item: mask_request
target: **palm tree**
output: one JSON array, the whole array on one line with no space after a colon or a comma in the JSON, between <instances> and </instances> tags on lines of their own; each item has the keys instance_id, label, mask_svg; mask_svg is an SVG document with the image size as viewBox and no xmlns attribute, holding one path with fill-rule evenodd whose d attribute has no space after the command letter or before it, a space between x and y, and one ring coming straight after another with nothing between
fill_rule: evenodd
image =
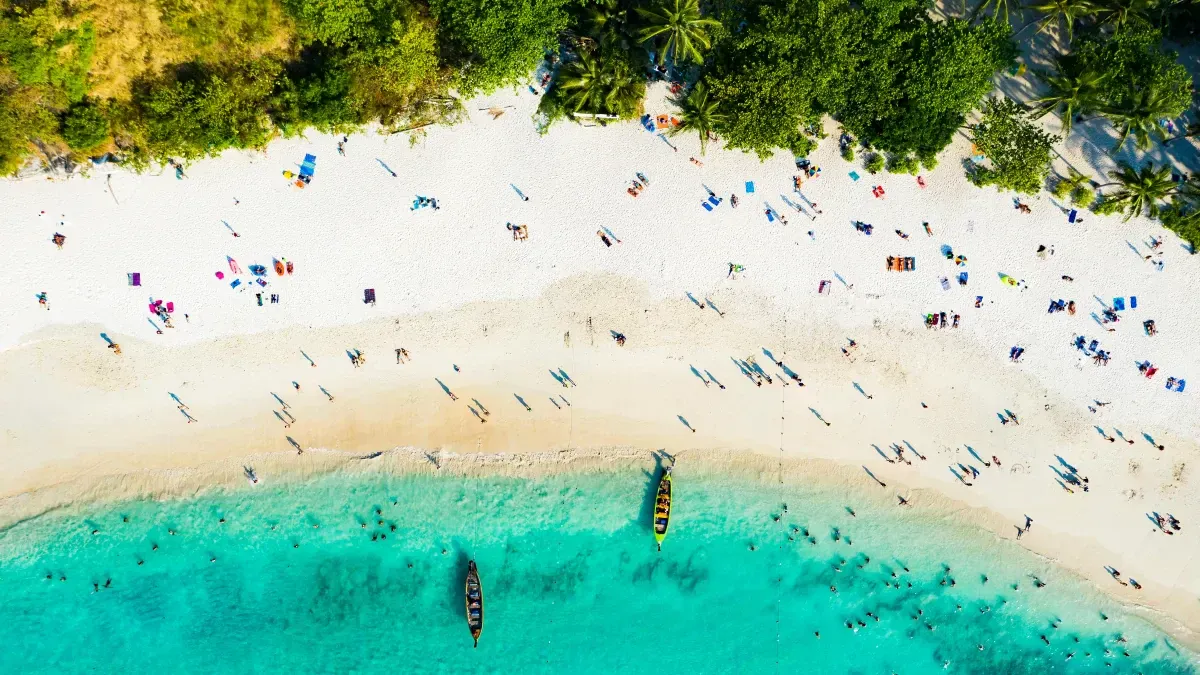
<instances>
[{"instance_id":1,"label":"palm tree","mask_svg":"<svg viewBox=\"0 0 1200 675\"><path fill-rule=\"evenodd\" d=\"M1045 96L1033 101L1035 108L1034 119L1039 118L1052 111L1063 108L1061 116L1064 134L1069 134L1076 116L1091 111L1099 102L1101 91L1100 87L1109 75L1090 71L1071 73L1072 69L1061 59L1057 65L1057 74L1038 73L1050 88L1050 92Z\"/></svg>"},{"instance_id":2,"label":"palm tree","mask_svg":"<svg viewBox=\"0 0 1200 675\"><path fill-rule=\"evenodd\" d=\"M1148 21L1150 13L1158 6L1160 0L1103 0L1095 12L1100 24L1112 24L1115 30L1119 31L1132 19L1139 18Z\"/></svg>"},{"instance_id":3,"label":"palm tree","mask_svg":"<svg viewBox=\"0 0 1200 675\"><path fill-rule=\"evenodd\" d=\"M711 43L705 28L721 25L718 21L710 18L702 17L698 0L661 0L657 8L647 9L638 7L636 11L645 19L647 24L639 33L639 40L643 43L661 36L666 36L666 41L658 55L658 63L663 64L667 52L671 52L672 64L680 57L698 63L703 61L702 50L709 50Z\"/></svg>"},{"instance_id":4,"label":"palm tree","mask_svg":"<svg viewBox=\"0 0 1200 675\"><path fill-rule=\"evenodd\" d=\"M1117 185L1122 186L1111 195L1105 196L1105 201L1116 205L1126 213L1124 220L1127 221L1134 216L1146 213L1152 218L1157 218L1160 210L1160 203L1176 191L1177 187L1171 176L1171 168L1167 165L1158 168L1148 165L1136 170L1127 163L1121 163L1119 171L1109 172L1114 181L1103 186Z\"/></svg>"},{"instance_id":5,"label":"palm tree","mask_svg":"<svg viewBox=\"0 0 1200 675\"><path fill-rule=\"evenodd\" d=\"M557 86L565 94L564 105L574 112L585 112L595 114L611 114L625 116L634 112L644 93L644 79L618 54L607 55L596 49L580 49L576 60L564 65L559 75Z\"/></svg>"},{"instance_id":6,"label":"palm tree","mask_svg":"<svg viewBox=\"0 0 1200 675\"><path fill-rule=\"evenodd\" d=\"M1074 25L1077 20L1093 13L1096 9L1096 5L1090 0L1034 0L1026 8L1045 14L1038 22L1038 32L1042 32L1056 23L1060 23L1065 27L1068 43L1072 42Z\"/></svg>"},{"instance_id":7,"label":"palm tree","mask_svg":"<svg viewBox=\"0 0 1200 675\"><path fill-rule=\"evenodd\" d=\"M623 32L627 19L627 12L621 5L619 0L602 0L596 4L586 7L583 12L582 24L586 29L587 36L604 46L612 45L620 43L623 37Z\"/></svg>"},{"instance_id":8,"label":"palm tree","mask_svg":"<svg viewBox=\"0 0 1200 675\"><path fill-rule=\"evenodd\" d=\"M1109 119L1120 133L1120 137L1110 152L1115 152L1121 148L1131 134L1135 137L1136 147L1143 150L1149 149L1152 143L1151 137L1156 136L1161 140L1166 138L1166 133L1159 120L1175 116L1164 94L1156 86L1139 89L1126 104L1102 109L1101 113Z\"/></svg>"},{"instance_id":9,"label":"palm tree","mask_svg":"<svg viewBox=\"0 0 1200 675\"><path fill-rule=\"evenodd\" d=\"M701 80L686 95L682 95L674 101L679 108L680 124L670 130L669 135L673 136L679 133L687 131L699 133L701 154L705 154L706 146L710 134L725 121L725 115L720 113L717 102L710 99L706 85Z\"/></svg>"},{"instance_id":10,"label":"palm tree","mask_svg":"<svg viewBox=\"0 0 1200 675\"><path fill-rule=\"evenodd\" d=\"M976 18L981 14L989 10L992 12L993 19L1007 24L1009 21L1010 0L981 0L980 4L974 10L971 15L972 20ZM1016 3L1020 0L1011 0ZM1020 6L1017 3L1017 9L1019 10Z\"/></svg>"}]
</instances>

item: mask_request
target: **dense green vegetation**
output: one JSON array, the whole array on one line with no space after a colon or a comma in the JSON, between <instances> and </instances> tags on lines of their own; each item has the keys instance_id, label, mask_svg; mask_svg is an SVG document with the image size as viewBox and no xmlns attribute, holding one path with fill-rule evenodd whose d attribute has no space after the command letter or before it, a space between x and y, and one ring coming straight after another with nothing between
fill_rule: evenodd
<instances>
[{"instance_id":1,"label":"dense green vegetation","mask_svg":"<svg viewBox=\"0 0 1200 675\"><path fill-rule=\"evenodd\" d=\"M276 134L296 134L307 128L347 131L375 121L396 130L455 120L464 97L526 83L539 64L550 67L538 120L542 128L570 118L629 119L642 114L647 83L660 78L677 83L673 114L682 122L672 133L698 136L702 152L711 141L766 157L780 151L805 156L823 136L824 121L831 118L843 128L842 156L853 162L859 147L869 172L913 173L935 166L937 154L959 134L969 135L986 161L967 169L973 183L1035 193L1050 181L1059 197L1101 210L1158 215L1170 226L1196 242L1200 185L1181 183L1163 168L1130 166L1098 181L1075 172L1051 177L1052 146L1061 139L1041 131L1038 118L1058 114L1069 136L1080 121L1103 116L1118 141L1111 150L1151 148L1200 133L1196 122L1167 131L1193 103L1193 80L1163 39L1194 39L1200 12L1199 0L975 0L964 18L937 18L926 0L425 0L0 0L0 175L14 172L32 157L53 164L113 151L136 168L173 158L185 161L231 148L260 147ZM1035 73L1046 92L1029 106L990 97L996 77L1016 63L1015 31L1057 32L1063 49L1051 71Z\"/></svg>"}]
</instances>

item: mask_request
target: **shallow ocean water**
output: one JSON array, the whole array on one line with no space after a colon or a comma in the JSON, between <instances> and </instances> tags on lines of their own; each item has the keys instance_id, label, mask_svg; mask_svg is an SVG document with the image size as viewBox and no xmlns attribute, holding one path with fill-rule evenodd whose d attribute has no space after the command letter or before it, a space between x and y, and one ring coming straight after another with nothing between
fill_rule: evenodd
<instances>
[{"instance_id":1,"label":"shallow ocean water","mask_svg":"<svg viewBox=\"0 0 1200 675\"><path fill-rule=\"evenodd\" d=\"M1194 656L1086 585L1018 548L982 532L898 508L859 507L853 517L846 510L853 498L828 489L689 475L683 464L676 473L676 504L670 533L660 553L648 528L653 479L640 471L570 474L538 479L411 475L331 475L292 484L268 484L173 501L124 503L76 513L71 509L14 525L0 537L0 673L282 672L391 673L669 672L892 673L1196 673ZM486 624L478 649L474 649L463 618L462 586L467 558L477 559L486 595ZM792 528L807 528L814 545ZM1048 584L1035 590L1033 574Z\"/></svg>"}]
</instances>

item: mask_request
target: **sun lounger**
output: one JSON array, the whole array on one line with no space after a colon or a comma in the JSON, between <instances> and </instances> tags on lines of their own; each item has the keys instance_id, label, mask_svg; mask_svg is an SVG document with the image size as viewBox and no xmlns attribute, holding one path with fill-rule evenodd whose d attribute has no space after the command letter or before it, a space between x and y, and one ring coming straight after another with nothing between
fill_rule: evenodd
<instances>
[{"instance_id":1,"label":"sun lounger","mask_svg":"<svg viewBox=\"0 0 1200 675\"><path fill-rule=\"evenodd\" d=\"M720 199L714 196L710 196L708 200L714 207L720 205L721 201Z\"/></svg>"},{"instance_id":2,"label":"sun lounger","mask_svg":"<svg viewBox=\"0 0 1200 675\"><path fill-rule=\"evenodd\" d=\"M1071 209L1068 215L1068 219L1069 223L1075 223L1078 215L1078 211L1074 209Z\"/></svg>"},{"instance_id":3,"label":"sun lounger","mask_svg":"<svg viewBox=\"0 0 1200 675\"><path fill-rule=\"evenodd\" d=\"M949 281L946 277L941 277L940 284L943 290L946 291L950 290L950 286Z\"/></svg>"},{"instance_id":4,"label":"sun lounger","mask_svg":"<svg viewBox=\"0 0 1200 675\"><path fill-rule=\"evenodd\" d=\"M703 200L702 205L705 209L707 211L711 212L713 209L712 205L708 202Z\"/></svg>"},{"instance_id":5,"label":"sun lounger","mask_svg":"<svg viewBox=\"0 0 1200 675\"><path fill-rule=\"evenodd\" d=\"M958 275L958 281L959 285L967 285L968 281L968 272L964 271Z\"/></svg>"},{"instance_id":6,"label":"sun lounger","mask_svg":"<svg viewBox=\"0 0 1200 675\"><path fill-rule=\"evenodd\" d=\"M255 283L259 284L260 286L264 288L268 285L266 281L261 278L257 278L259 279L255 279Z\"/></svg>"},{"instance_id":7,"label":"sun lounger","mask_svg":"<svg viewBox=\"0 0 1200 675\"><path fill-rule=\"evenodd\" d=\"M1186 385L1186 381L1182 379L1178 379L1176 383L1175 391L1181 393L1184 391Z\"/></svg>"},{"instance_id":8,"label":"sun lounger","mask_svg":"<svg viewBox=\"0 0 1200 675\"><path fill-rule=\"evenodd\" d=\"M1137 297L1135 296L1130 296L1129 300L1130 308L1131 309L1136 309L1137 307Z\"/></svg>"},{"instance_id":9,"label":"sun lounger","mask_svg":"<svg viewBox=\"0 0 1200 675\"><path fill-rule=\"evenodd\" d=\"M774 222L775 218L774 214L771 210L767 210L766 212L766 216L768 220L768 222Z\"/></svg>"},{"instance_id":10,"label":"sun lounger","mask_svg":"<svg viewBox=\"0 0 1200 675\"><path fill-rule=\"evenodd\" d=\"M745 190L747 194L753 194L755 191L755 186L753 181L745 181Z\"/></svg>"},{"instance_id":11,"label":"sun lounger","mask_svg":"<svg viewBox=\"0 0 1200 675\"><path fill-rule=\"evenodd\" d=\"M242 283L240 279L236 279L230 283L231 287L231 288L235 289L239 287Z\"/></svg>"}]
</instances>

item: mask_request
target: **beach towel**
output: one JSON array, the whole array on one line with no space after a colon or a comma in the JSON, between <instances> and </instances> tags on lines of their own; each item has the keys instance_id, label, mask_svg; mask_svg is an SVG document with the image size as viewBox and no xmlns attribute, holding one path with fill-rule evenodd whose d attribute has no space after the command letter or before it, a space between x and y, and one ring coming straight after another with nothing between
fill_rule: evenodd
<instances>
[{"instance_id":1,"label":"beach towel","mask_svg":"<svg viewBox=\"0 0 1200 675\"><path fill-rule=\"evenodd\" d=\"M166 305L166 309L168 313L173 313L174 309L174 303L172 302L167 302Z\"/></svg>"},{"instance_id":2,"label":"beach towel","mask_svg":"<svg viewBox=\"0 0 1200 675\"><path fill-rule=\"evenodd\" d=\"M702 205L706 210L707 211L711 212L713 209L712 205L710 204L706 201L705 200L702 204Z\"/></svg>"},{"instance_id":3,"label":"beach towel","mask_svg":"<svg viewBox=\"0 0 1200 675\"><path fill-rule=\"evenodd\" d=\"M266 268L262 265L254 264L249 267L252 274L257 277L266 275Z\"/></svg>"},{"instance_id":4,"label":"beach towel","mask_svg":"<svg viewBox=\"0 0 1200 675\"><path fill-rule=\"evenodd\" d=\"M1115 310L1121 311L1125 309L1125 300L1123 297L1113 298L1113 305Z\"/></svg>"},{"instance_id":5,"label":"beach towel","mask_svg":"<svg viewBox=\"0 0 1200 675\"><path fill-rule=\"evenodd\" d=\"M223 280L225 275L224 276L224 272L220 271L216 271L215 274L216 278L218 278L218 280Z\"/></svg>"},{"instance_id":6,"label":"beach towel","mask_svg":"<svg viewBox=\"0 0 1200 675\"><path fill-rule=\"evenodd\" d=\"M766 212L766 216L768 220L768 222L774 222L775 218L774 214L771 210L767 210Z\"/></svg>"},{"instance_id":7,"label":"beach towel","mask_svg":"<svg viewBox=\"0 0 1200 675\"><path fill-rule=\"evenodd\" d=\"M668 115L664 114L659 114L656 118L656 126L661 129L666 128L669 124L669 119Z\"/></svg>"},{"instance_id":8,"label":"beach towel","mask_svg":"<svg viewBox=\"0 0 1200 675\"><path fill-rule=\"evenodd\" d=\"M944 291L948 291L950 289L950 285L948 279L944 276L940 281L941 286Z\"/></svg>"},{"instance_id":9,"label":"beach towel","mask_svg":"<svg viewBox=\"0 0 1200 675\"><path fill-rule=\"evenodd\" d=\"M745 181L745 190L747 194L753 194L755 191L755 186L753 181Z\"/></svg>"},{"instance_id":10,"label":"beach towel","mask_svg":"<svg viewBox=\"0 0 1200 675\"><path fill-rule=\"evenodd\" d=\"M858 173L854 171L850 171L848 175L853 181L857 182L860 178L859 174Z\"/></svg>"},{"instance_id":11,"label":"beach towel","mask_svg":"<svg viewBox=\"0 0 1200 675\"><path fill-rule=\"evenodd\" d=\"M375 289L368 288L370 289L364 289L364 304L373 304L376 302L376 298Z\"/></svg>"},{"instance_id":12,"label":"beach towel","mask_svg":"<svg viewBox=\"0 0 1200 675\"><path fill-rule=\"evenodd\" d=\"M1137 307L1137 297L1135 296L1130 296L1129 301L1130 299L1130 309L1136 309Z\"/></svg>"},{"instance_id":13,"label":"beach towel","mask_svg":"<svg viewBox=\"0 0 1200 675\"><path fill-rule=\"evenodd\" d=\"M300 169L299 175L302 179L306 177L311 177L315 171L315 163L316 157L311 154L306 154Z\"/></svg>"},{"instance_id":14,"label":"beach towel","mask_svg":"<svg viewBox=\"0 0 1200 675\"><path fill-rule=\"evenodd\" d=\"M1071 209L1068 215L1068 219L1069 223L1075 223L1078 215L1078 211L1074 209Z\"/></svg>"},{"instance_id":15,"label":"beach towel","mask_svg":"<svg viewBox=\"0 0 1200 675\"><path fill-rule=\"evenodd\" d=\"M241 279L236 279L230 283L231 287L232 288L236 289L241 283Z\"/></svg>"},{"instance_id":16,"label":"beach towel","mask_svg":"<svg viewBox=\"0 0 1200 675\"><path fill-rule=\"evenodd\" d=\"M1176 383L1176 387L1175 391L1181 393L1183 392L1186 384L1186 380L1180 379Z\"/></svg>"},{"instance_id":17,"label":"beach towel","mask_svg":"<svg viewBox=\"0 0 1200 675\"><path fill-rule=\"evenodd\" d=\"M721 201L720 199L714 196L710 196L708 201L714 206L719 206Z\"/></svg>"},{"instance_id":18,"label":"beach towel","mask_svg":"<svg viewBox=\"0 0 1200 675\"><path fill-rule=\"evenodd\" d=\"M128 281L129 286L141 286L141 280L140 273L128 273L127 275Z\"/></svg>"}]
</instances>

